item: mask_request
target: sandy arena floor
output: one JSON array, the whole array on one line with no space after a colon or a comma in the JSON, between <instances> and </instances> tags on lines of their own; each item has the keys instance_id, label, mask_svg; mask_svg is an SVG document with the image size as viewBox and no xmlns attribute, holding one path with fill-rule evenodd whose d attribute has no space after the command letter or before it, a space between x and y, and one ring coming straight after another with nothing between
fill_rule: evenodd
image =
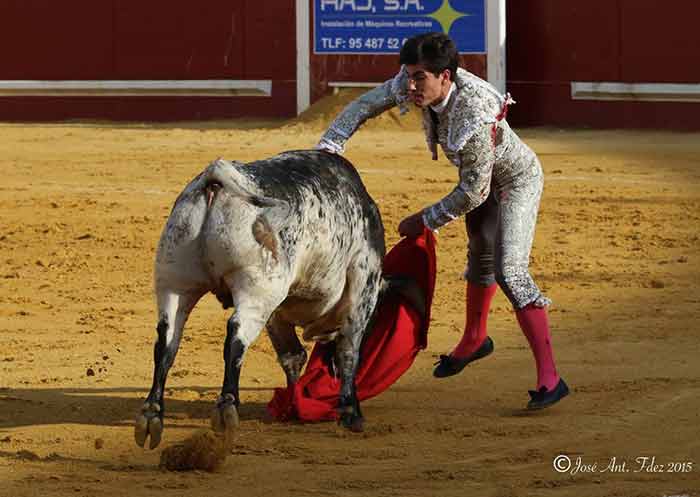
<instances>
[{"instance_id":1,"label":"sandy arena floor","mask_svg":"<svg viewBox=\"0 0 700 497\"><path fill-rule=\"evenodd\" d=\"M151 384L155 313L151 277L155 245L175 197L188 181L216 156L250 162L284 150L312 147L335 108L331 106L290 123L225 122L161 125L86 123L0 124L0 496L153 496L239 495L244 496L626 496L700 495L700 281L700 134L524 129L520 133L541 157L547 178L532 261L533 276L555 302L550 313L557 366L572 388L572 395L552 409L530 414L523 410L535 380L534 360L505 298L499 292L488 321L497 352L451 379L434 380L431 363L458 341L463 323L465 236L461 221L442 229L438 239L438 281L428 346L405 376L385 394L364 403L366 432L349 435L332 424L267 424L261 421L273 388L285 381L264 333L247 356L242 375L242 421L231 455L219 473L172 473L158 468L160 451L205 426L222 381L222 342L228 314L208 295L191 316L177 360L168 380L166 430L159 450L142 450L134 443L132 422ZM347 157L355 164L381 209L390 247L399 239L396 230L399 220L451 190L456 170L445 161L431 162L415 117L400 125L387 115L358 133L348 146ZM560 453L571 458L573 468L559 474L552 463Z\"/></svg>"}]
</instances>

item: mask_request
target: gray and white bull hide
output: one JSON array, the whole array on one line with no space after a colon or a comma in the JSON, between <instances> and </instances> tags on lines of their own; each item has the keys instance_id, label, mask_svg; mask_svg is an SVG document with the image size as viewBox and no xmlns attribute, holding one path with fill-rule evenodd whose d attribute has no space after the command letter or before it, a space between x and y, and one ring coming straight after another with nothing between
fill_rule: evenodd
<instances>
[{"instance_id":1,"label":"gray and white bull hide","mask_svg":"<svg viewBox=\"0 0 700 497\"><path fill-rule=\"evenodd\" d=\"M157 338L154 348L155 367L152 387L135 423L135 441L142 447L150 435L150 449L159 445L163 429L165 379L177 353L186 319L200 298L212 291L226 308L232 306L235 311L228 320L224 348L224 376L222 389L211 418L214 430L230 432L238 424L239 378L244 354L265 326L289 383L296 382L308 357L296 334L295 326L302 327L304 340L336 341L335 363L341 380L339 423L353 431L362 431L363 419L354 388L361 341L373 315L381 285L381 266L385 253L384 230L378 209L353 166L343 157L321 151L293 151L247 164L217 160L191 181L177 199L160 238L155 264L155 287L158 311Z\"/></svg>"}]
</instances>

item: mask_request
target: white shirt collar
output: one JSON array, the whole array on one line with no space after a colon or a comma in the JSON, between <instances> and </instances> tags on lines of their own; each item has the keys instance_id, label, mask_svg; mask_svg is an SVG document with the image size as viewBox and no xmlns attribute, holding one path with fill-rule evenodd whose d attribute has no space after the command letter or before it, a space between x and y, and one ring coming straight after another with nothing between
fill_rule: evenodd
<instances>
[{"instance_id":1,"label":"white shirt collar","mask_svg":"<svg viewBox=\"0 0 700 497\"><path fill-rule=\"evenodd\" d=\"M455 90L456 86L453 81L445 98L438 104L433 106L433 105L430 106L433 111L437 113L441 113L446 107L454 90Z\"/></svg>"}]
</instances>

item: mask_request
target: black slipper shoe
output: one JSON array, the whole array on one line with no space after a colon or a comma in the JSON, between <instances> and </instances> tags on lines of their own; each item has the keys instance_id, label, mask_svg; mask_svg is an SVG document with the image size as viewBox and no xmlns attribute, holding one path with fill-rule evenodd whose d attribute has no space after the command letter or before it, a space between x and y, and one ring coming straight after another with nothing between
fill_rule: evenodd
<instances>
[{"instance_id":1,"label":"black slipper shoe","mask_svg":"<svg viewBox=\"0 0 700 497\"><path fill-rule=\"evenodd\" d=\"M450 355L441 355L439 360L436 364L437 366L434 370L433 375L438 378L448 377L459 373L471 362L485 357L491 354L494 349L494 343L490 337L486 337L486 338L479 348L469 356L464 358L455 358Z\"/></svg>"},{"instance_id":2,"label":"black slipper shoe","mask_svg":"<svg viewBox=\"0 0 700 497\"><path fill-rule=\"evenodd\" d=\"M529 394L531 398L527 405L527 410L536 410L548 407L556 403L569 394L569 388L562 378L560 378L559 382L553 389L548 392L544 386L537 391L530 390Z\"/></svg>"}]
</instances>

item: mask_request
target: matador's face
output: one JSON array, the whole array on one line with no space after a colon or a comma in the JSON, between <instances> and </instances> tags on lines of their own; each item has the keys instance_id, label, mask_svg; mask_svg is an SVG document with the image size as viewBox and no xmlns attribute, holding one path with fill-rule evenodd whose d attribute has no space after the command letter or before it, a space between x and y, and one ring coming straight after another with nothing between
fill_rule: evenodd
<instances>
[{"instance_id":1,"label":"matador's face","mask_svg":"<svg viewBox=\"0 0 700 497\"><path fill-rule=\"evenodd\" d=\"M450 72L447 68L437 75L432 74L423 64L405 65L408 75L408 91L409 99L418 107L422 108L440 103L447 95L451 85Z\"/></svg>"}]
</instances>

